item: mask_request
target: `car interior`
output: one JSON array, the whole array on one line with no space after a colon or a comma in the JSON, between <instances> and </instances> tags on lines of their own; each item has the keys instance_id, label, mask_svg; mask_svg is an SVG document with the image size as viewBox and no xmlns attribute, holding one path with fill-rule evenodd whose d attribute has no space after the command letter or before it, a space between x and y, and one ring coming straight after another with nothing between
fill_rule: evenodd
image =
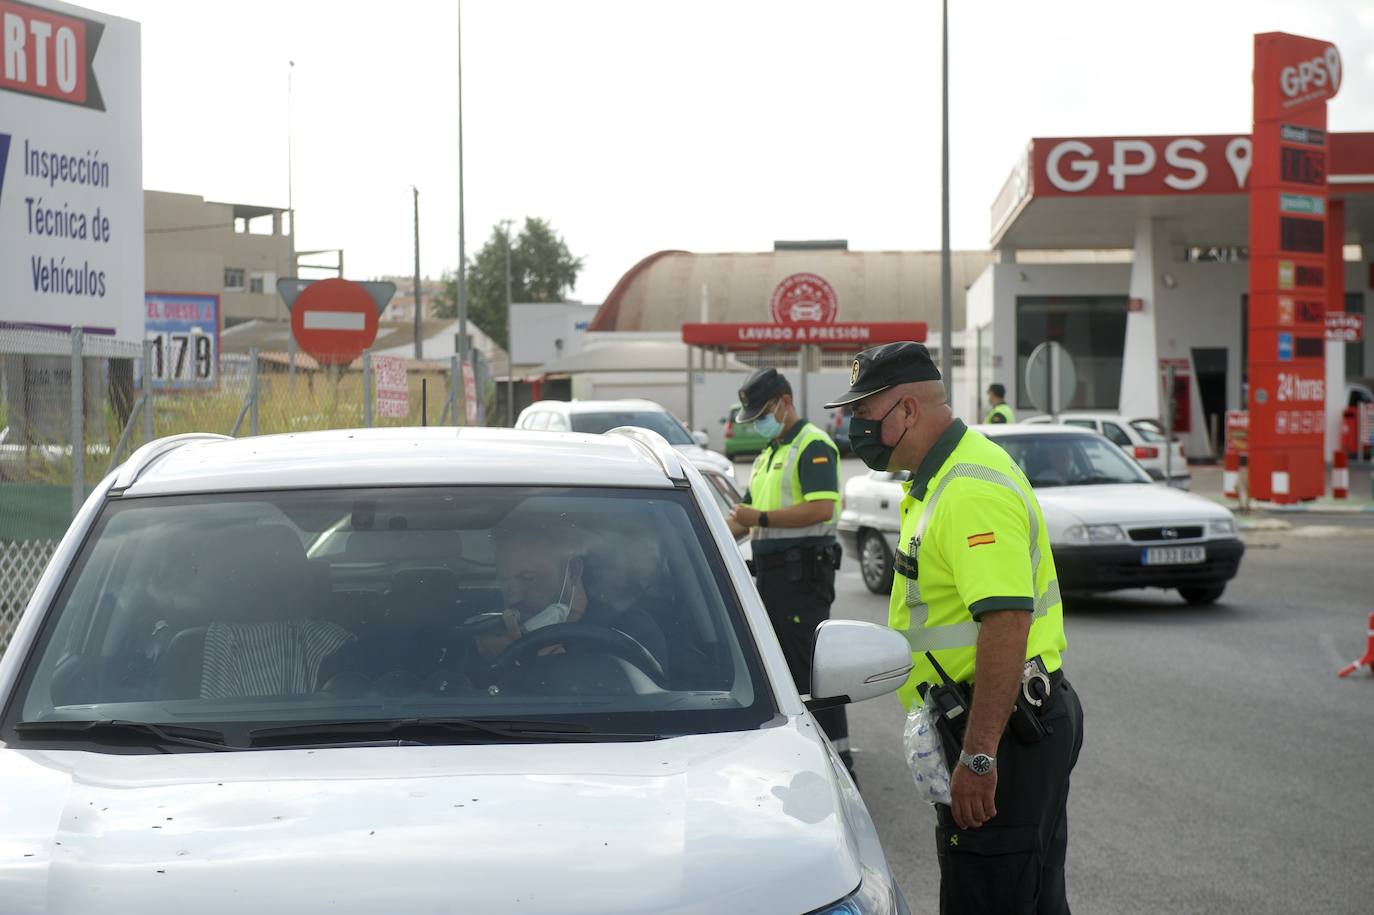
<instances>
[{"instance_id":1,"label":"car interior","mask_svg":"<svg viewBox=\"0 0 1374 915\"><path fill-rule=\"evenodd\" d=\"M692 517L690 499L632 490L563 490L505 486L275 493L127 500L102 521L40 642L41 661L30 666L25 718L67 714L68 707L103 707L102 717L124 717L120 707L144 702L212 714L292 715L290 708L344 703L391 704L426 710L460 704L523 703L551 711L598 698L606 709L744 707L754 703L751 646L724 571L702 546L706 533ZM505 601L495 559L500 532L513 524L541 526L566 538L566 551L578 559L588 604L603 608L596 621L570 622L523 634L495 659L478 653L478 636L501 623ZM641 620L639 629L620 623L632 612Z\"/></svg>"}]
</instances>

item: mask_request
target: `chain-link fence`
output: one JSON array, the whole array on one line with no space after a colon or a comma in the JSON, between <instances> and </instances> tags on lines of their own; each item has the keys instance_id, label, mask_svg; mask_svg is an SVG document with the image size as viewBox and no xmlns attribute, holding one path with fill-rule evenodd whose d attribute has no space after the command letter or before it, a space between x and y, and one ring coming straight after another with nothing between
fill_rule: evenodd
<instances>
[{"instance_id":1,"label":"chain-link fence","mask_svg":"<svg viewBox=\"0 0 1374 915\"><path fill-rule=\"evenodd\" d=\"M193 334L156 336L141 346L82 331L60 332L0 327L0 652L57 543L87 494L135 449L156 438L187 432L211 432L240 436L354 427L483 424L496 392L489 369L478 352L466 370L459 360L422 361L370 353L325 364L305 355L270 351L220 355Z\"/></svg>"}]
</instances>

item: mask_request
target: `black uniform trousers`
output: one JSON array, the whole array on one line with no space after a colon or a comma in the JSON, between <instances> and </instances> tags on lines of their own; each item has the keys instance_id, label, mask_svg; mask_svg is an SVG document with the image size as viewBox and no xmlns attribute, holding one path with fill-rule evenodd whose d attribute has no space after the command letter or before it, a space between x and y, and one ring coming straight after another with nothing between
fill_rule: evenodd
<instances>
[{"instance_id":1,"label":"black uniform trousers","mask_svg":"<svg viewBox=\"0 0 1374 915\"><path fill-rule=\"evenodd\" d=\"M814 637L817 626L829 617L834 597L835 568L828 558L819 557L790 563L779 567L761 568L756 572L756 587L765 606L792 676L800 693L809 693ZM814 711L813 716L848 765L851 761L848 742L847 716L843 707Z\"/></svg>"},{"instance_id":2,"label":"black uniform trousers","mask_svg":"<svg viewBox=\"0 0 1374 915\"><path fill-rule=\"evenodd\" d=\"M1052 732L1030 747L1022 744L1008 727L997 748L996 816L979 828L960 830L946 805L937 805L937 853L941 874L940 915L1070 915L1065 889L1064 870L1068 836L1066 810L1070 776L1082 746L1083 711L1077 695L1066 678L1054 689L1041 720Z\"/></svg>"}]
</instances>

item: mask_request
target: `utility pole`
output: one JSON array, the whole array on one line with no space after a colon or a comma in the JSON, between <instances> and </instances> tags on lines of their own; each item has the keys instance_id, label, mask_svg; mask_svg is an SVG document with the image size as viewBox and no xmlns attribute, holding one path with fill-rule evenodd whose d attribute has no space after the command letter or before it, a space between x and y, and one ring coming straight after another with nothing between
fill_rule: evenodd
<instances>
[{"instance_id":1,"label":"utility pole","mask_svg":"<svg viewBox=\"0 0 1374 915\"><path fill-rule=\"evenodd\" d=\"M514 427L514 387L513 332L511 242L510 227L513 220L503 220L505 249L506 310L507 322L507 353L508 361L507 384L507 426Z\"/></svg>"},{"instance_id":2,"label":"utility pole","mask_svg":"<svg viewBox=\"0 0 1374 915\"><path fill-rule=\"evenodd\" d=\"M289 61L287 102L288 106L288 199L290 251L289 268L291 276L299 275L296 260L296 241L297 229L293 198L293 174L292 136L293 130L292 94L292 80L294 69L294 61ZM294 334L291 329L290 318L288 310L289 370L289 391L294 392L296 377L296 362L297 346Z\"/></svg>"},{"instance_id":3,"label":"utility pole","mask_svg":"<svg viewBox=\"0 0 1374 915\"><path fill-rule=\"evenodd\" d=\"M423 359L422 306L422 297L420 255L418 199L418 190L413 184L411 187L414 205L414 357L417 361Z\"/></svg>"},{"instance_id":4,"label":"utility pole","mask_svg":"<svg viewBox=\"0 0 1374 915\"><path fill-rule=\"evenodd\" d=\"M458 354L461 361L468 358L467 305L465 241L464 202L463 135L462 51L461 0L457 1L458 22L457 30L458 122L459 254L457 296L459 326L458 341Z\"/></svg>"},{"instance_id":5,"label":"utility pole","mask_svg":"<svg viewBox=\"0 0 1374 915\"><path fill-rule=\"evenodd\" d=\"M941 373L945 384L947 404L952 402L953 371L951 264L949 218L949 106L948 83L948 0L942 0L942 189L941 229L942 233L941 258Z\"/></svg>"}]
</instances>

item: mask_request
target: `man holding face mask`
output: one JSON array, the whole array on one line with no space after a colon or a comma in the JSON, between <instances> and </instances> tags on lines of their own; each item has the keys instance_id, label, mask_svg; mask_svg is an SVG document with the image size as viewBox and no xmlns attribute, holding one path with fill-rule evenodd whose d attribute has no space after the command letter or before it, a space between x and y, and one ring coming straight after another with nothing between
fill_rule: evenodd
<instances>
[{"instance_id":1,"label":"man holding face mask","mask_svg":"<svg viewBox=\"0 0 1374 915\"><path fill-rule=\"evenodd\" d=\"M1066 807L1070 775L1081 749L1083 714L1077 695L1063 675L1061 654L1066 646L1061 601L1047 528L1029 481L1006 451L953 416L940 375L924 346L904 341L864 350L853 363L850 391L826 407L852 406L851 445L863 462L874 470L911 472L901 504L901 526L888 624L905 635L913 651L913 674L897 693L906 707L926 699L943 722L939 727L951 773L949 805L937 805L937 851L941 874L941 915L1023 912L1068 915L1064 873L1067 838Z\"/></svg>"},{"instance_id":2,"label":"man holding face mask","mask_svg":"<svg viewBox=\"0 0 1374 915\"><path fill-rule=\"evenodd\" d=\"M771 367L753 372L739 392L740 408L735 422L750 423L769 443L754 463L748 490L727 523L736 537L749 533L752 539L752 572L796 685L801 693L809 693L814 632L819 623L829 618L841 551L835 533L839 512L839 455L835 444L823 430L800 417L796 411L789 382ZM819 710L813 714L852 775L853 767L844 708Z\"/></svg>"}]
</instances>

